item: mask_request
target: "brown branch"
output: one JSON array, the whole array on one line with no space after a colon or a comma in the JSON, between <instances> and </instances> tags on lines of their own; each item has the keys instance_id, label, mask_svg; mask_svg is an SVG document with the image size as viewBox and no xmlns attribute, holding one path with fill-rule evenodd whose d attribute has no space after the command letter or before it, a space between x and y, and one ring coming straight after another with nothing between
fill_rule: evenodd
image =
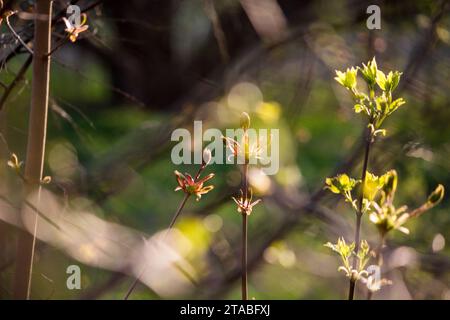
<instances>
[{"instance_id":1,"label":"brown branch","mask_svg":"<svg viewBox=\"0 0 450 320\"><path fill-rule=\"evenodd\" d=\"M51 35L52 0L36 0L36 7L35 30L34 39L35 47L33 59L33 71L30 115L27 154L25 167L26 189L26 195L34 191L40 191L40 182L42 177L45 149L49 92L50 68L50 58L45 54L50 51ZM31 281L36 240L36 234L39 215L35 214L34 229L32 234L25 231L20 232L18 240L17 255L14 285L14 298L19 299L30 299Z\"/></svg>"}]
</instances>

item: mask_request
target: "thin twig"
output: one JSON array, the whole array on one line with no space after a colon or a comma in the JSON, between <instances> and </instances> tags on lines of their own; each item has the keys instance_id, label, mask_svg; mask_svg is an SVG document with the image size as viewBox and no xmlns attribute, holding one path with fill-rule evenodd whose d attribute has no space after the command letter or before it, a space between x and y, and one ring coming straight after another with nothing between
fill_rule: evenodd
<instances>
[{"instance_id":1,"label":"thin twig","mask_svg":"<svg viewBox=\"0 0 450 320\"><path fill-rule=\"evenodd\" d=\"M51 51L46 54L46 56L50 56L59 49L66 43L69 38L71 34L70 34L65 37L57 44L56 45Z\"/></svg>"},{"instance_id":2,"label":"thin twig","mask_svg":"<svg viewBox=\"0 0 450 320\"><path fill-rule=\"evenodd\" d=\"M10 23L9 18L11 16L16 14L17 12L18 11L14 11L9 14L6 14L5 16L5 20L8 27L16 39L25 47L28 52L32 55L34 54L32 49L28 47L28 46L22 39L19 35L14 29Z\"/></svg>"},{"instance_id":3,"label":"thin twig","mask_svg":"<svg viewBox=\"0 0 450 320\"><path fill-rule=\"evenodd\" d=\"M180 204L177 211L176 212L172 219L167 231L169 231L174 225L177 219L181 213L186 203L190 196L190 194L186 194L184 198Z\"/></svg>"},{"instance_id":4,"label":"thin twig","mask_svg":"<svg viewBox=\"0 0 450 320\"><path fill-rule=\"evenodd\" d=\"M143 276L146 269L146 267L144 267L138 276L139 277L136 277L132 284L129 288L125 296L124 295L124 300L128 300L128 299L142 277Z\"/></svg>"},{"instance_id":5,"label":"thin twig","mask_svg":"<svg viewBox=\"0 0 450 320\"><path fill-rule=\"evenodd\" d=\"M248 244L247 234L248 228L248 215L246 210L242 210L242 260L241 258L242 265L242 289L241 287L242 295L242 300L248 300L248 273L247 266L248 254L247 250ZM244 129L244 156L245 162L243 166L243 185L244 201L251 202L248 198L248 176L249 164L247 158L249 150L249 138L247 133L247 129Z\"/></svg>"},{"instance_id":6,"label":"thin twig","mask_svg":"<svg viewBox=\"0 0 450 320\"><path fill-rule=\"evenodd\" d=\"M248 300L248 277L247 262L248 256L247 251L247 240L248 220L248 216L246 212L243 212L242 215L242 300Z\"/></svg>"}]
</instances>

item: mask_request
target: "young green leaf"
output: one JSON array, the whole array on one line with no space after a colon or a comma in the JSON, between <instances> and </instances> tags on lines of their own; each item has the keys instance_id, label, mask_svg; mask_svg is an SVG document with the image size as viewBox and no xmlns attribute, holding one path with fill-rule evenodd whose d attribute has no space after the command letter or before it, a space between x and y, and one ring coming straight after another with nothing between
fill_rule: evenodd
<instances>
[{"instance_id":1,"label":"young green leaf","mask_svg":"<svg viewBox=\"0 0 450 320\"><path fill-rule=\"evenodd\" d=\"M343 72L336 70L336 76L334 79L343 86L349 90L352 90L356 88L357 82L356 78L358 69L352 67L348 69L344 72Z\"/></svg>"},{"instance_id":2,"label":"young green leaf","mask_svg":"<svg viewBox=\"0 0 450 320\"><path fill-rule=\"evenodd\" d=\"M359 67L359 71L360 70L363 77L367 84L368 84L369 88L373 89L377 79L378 70L376 61L374 56L372 60L367 63L367 65L363 63L363 68Z\"/></svg>"}]
</instances>

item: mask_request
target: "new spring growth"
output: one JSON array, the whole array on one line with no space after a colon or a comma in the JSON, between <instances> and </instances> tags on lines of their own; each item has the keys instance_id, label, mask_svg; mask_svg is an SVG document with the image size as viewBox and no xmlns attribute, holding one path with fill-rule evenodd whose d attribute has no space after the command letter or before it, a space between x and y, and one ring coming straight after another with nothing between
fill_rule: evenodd
<instances>
[{"instance_id":1,"label":"new spring growth","mask_svg":"<svg viewBox=\"0 0 450 320\"><path fill-rule=\"evenodd\" d=\"M390 173L389 172L381 176L378 176L367 171L366 175L366 179L364 189L364 198L368 200L369 201L373 201L376 196L380 190L384 188L388 180L388 178Z\"/></svg>"},{"instance_id":2,"label":"new spring growth","mask_svg":"<svg viewBox=\"0 0 450 320\"><path fill-rule=\"evenodd\" d=\"M370 198L369 217L370 221L376 225L381 235L383 236L391 230L397 230L409 235L409 230L404 225L410 218L419 216L439 203L442 199L444 195L444 187L440 185L432 192L425 203L418 208L410 212L407 212L408 210L407 206L401 206L400 208L396 208L393 203L397 189L398 176L396 170L390 170L379 178L374 192L371 199Z\"/></svg>"},{"instance_id":3,"label":"new spring growth","mask_svg":"<svg viewBox=\"0 0 450 320\"><path fill-rule=\"evenodd\" d=\"M244 197L242 190L240 190L240 196L237 200L235 197L231 197L237 205L237 211L240 213L244 214L249 215L252 213L253 207L254 206L260 202L261 202L261 199L255 200L257 201L252 202L252 189L249 189L249 194L247 198Z\"/></svg>"},{"instance_id":4,"label":"new spring growth","mask_svg":"<svg viewBox=\"0 0 450 320\"><path fill-rule=\"evenodd\" d=\"M397 230L409 235L409 230L404 225L410 218L419 216L425 211L430 209L439 203L442 199L444 195L444 187L440 185L430 194L427 200L423 205L409 213L406 205L399 208L394 207L394 203L395 194L397 190L398 176L396 170L390 170L381 177L378 182L377 191L370 202L369 213L369 218L371 222L375 224L380 234L381 243L377 253L378 269L383 262L381 250L384 243L384 239L390 230ZM369 276L365 281L370 292L378 291L384 285L393 283L389 280Z\"/></svg>"},{"instance_id":5,"label":"new spring growth","mask_svg":"<svg viewBox=\"0 0 450 320\"><path fill-rule=\"evenodd\" d=\"M262 159L261 155L264 150L264 146L268 147L269 141L264 142L257 139L251 139L249 135L248 130L251 122L250 117L247 112L243 112L240 117L240 127L242 128L243 132L242 136L239 142L236 140L229 137L221 137L225 143L227 148L230 152L228 160L235 157L238 159L243 159L242 163L251 163L251 161L249 160Z\"/></svg>"},{"instance_id":6,"label":"new spring growth","mask_svg":"<svg viewBox=\"0 0 450 320\"><path fill-rule=\"evenodd\" d=\"M424 204L410 213L410 217L417 217L424 213L426 211L432 208L441 202L444 196L445 192L444 186L440 184L435 188L435 189L429 196Z\"/></svg>"},{"instance_id":7,"label":"new spring growth","mask_svg":"<svg viewBox=\"0 0 450 320\"><path fill-rule=\"evenodd\" d=\"M368 62L368 63L356 68L352 67L343 72L336 70L336 75L335 80L344 87L351 92L354 103L354 111L357 113L362 113L367 115L369 119L369 125L373 137L379 134L386 134L385 130L381 130L380 128L385 119L405 103L404 98L393 99L392 94L399 84L402 73L398 71L391 71L386 75L383 71L379 70L375 58ZM368 90L368 94L358 88L357 75L359 70L363 78L367 85ZM376 86L378 86L378 95Z\"/></svg>"},{"instance_id":8,"label":"new spring growth","mask_svg":"<svg viewBox=\"0 0 450 320\"><path fill-rule=\"evenodd\" d=\"M211 173L202 178L200 176L202 172L211 160L212 155L210 150L206 148L203 152L202 164L196 176L194 177L187 173L183 174L176 170L174 172L178 186L175 189L175 191L182 190L185 194L189 195L195 195L198 202L202 195L207 193L215 187L213 185L205 186L203 184L214 177L214 173Z\"/></svg>"},{"instance_id":9,"label":"new spring growth","mask_svg":"<svg viewBox=\"0 0 450 320\"><path fill-rule=\"evenodd\" d=\"M444 187L439 184L430 195L425 203L418 208L408 213L405 205L397 209L393 204L397 188L398 178L396 170L391 170L380 176L366 171L362 213L369 212L370 221L375 224L383 235L389 231L395 229L407 234L410 231L402 225L409 219L418 216L437 205L443 199L444 193ZM335 177L325 179L325 188L336 194L340 194L344 197L345 201L351 203L353 209L358 211L358 200L355 200L352 193L356 185L361 183L361 180L354 179L345 174L340 174Z\"/></svg>"},{"instance_id":10,"label":"new spring growth","mask_svg":"<svg viewBox=\"0 0 450 320\"><path fill-rule=\"evenodd\" d=\"M356 87L357 81L356 79L357 75L357 69L353 67L350 67L352 68L348 68L345 72L342 72L337 70L335 71L337 76L334 79L343 86L349 90L353 92Z\"/></svg>"},{"instance_id":11,"label":"new spring growth","mask_svg":"<svg viewBox=\"0 0 450 320\"><path fill-rule=\"evenodd\" d=\"M250 128L250 117L247 112L242 112L241 116L240 117L240 127L245 130L246 130Z\"/></svg>"},{"instance_id":12,"label":"new spring growth","mask_svg":"<svg viewBox=\"0 0 450 320\"><path fill-rule=\"evenodd\" d=\"M10 160L7 161L7 165L11 168L16 171L16 173L20 174L21 172L21 168L23 164L23 162L19 160L16 154L12 153L10 157Z\"/></svg>"},{"instance_id":13,"label":"new spring growth","mask_svg":"<svg viewBox=\"0 0 450 320\"><path fill-rule=\"evenodd\" d=\"M212 154L210 150L211 149L205 148L202 155L202 164L203 166L207 166L210 162L212 158Z\"/></svg>"},{"instance_id":14,"label":"new spring growth","mask_svg":"<svg viewBox=\"0 0 450 320\"><path fill-rule=\"evenodd\" d=\"M427 204L433 206L434 206L441 202L444 196L445 191L444 190L444 186L440 184L436 187L436 188L429 196L427 200Z\"/></svg>"},{"instance_id":15,"label":"new spring growth","mask_svg":"<svg viewBox=\"0 0 450 320\"><path fill-rule=\"evenodd\" d=\"M376 80L378 73L378 69L375 57L372 60L367 63L367 65L363 63L362 68L358 66L358 70L360 70L363 77L369 87L373 89L374 86L377 81Z\"/></svg>"},{"instance_id":16,"label":"new spring growth","mask_svg":"<svg viewBox=\"0 0 450 320\"><path fill-rule=\"evenodd\" d=\"M240 142L234 139L227 137L222 137L223 141L225 142L226 146L230 152L227 160L234 158L234 157L238 159L238 163L242 162L245 163L250 163L250 160L255 159L262 159L261 155L264 150L263 145L265 144L258 141L252 143L245 137L249 137L244 134L242 137ZM242 159L244 161L239 161Z\"/></svg>"},{"instance_id":17,"label":"new spring growth","mask_svg":"<svg viewBox=\"0 0 450 320\"><path fill-rule=\"evenodd\" d=\"M335 245L329 242L324 245L332 250L338 254L341 258L342 264L337 270L345 273L346 277L350 278L356 281L362 277L367 276L367 272L365 269L365 267L370 258L370 249L369 245L365 239L360 242L358 253L355 253L355 244L354 242L347 244L344 238L340 237ZM354 255L358 260L357 268L353 270L350 260Z\"/></svg>"},{"instance_id":18,"label":"new spring growth","mask_svg":"<svg viewBox=\"0 0 450 320\"><path fill-rule=\"evenodd\" d=\"M324 189L327 189L336 194L340 194L344 196L346 202L349 202L355 210L358 210L357 203L357 199L353 200L352 191L357 184L361 183L362 181L351 178L346 174L340 174L335 177L330 178L326 178L325 185Z\"/></svg>"},{"instance_id":19,"label":"new spring growth","mask_svg":"<svg viewBox=\"0 0 450 320\"><path fill-rule=\"evenodd\" d=\"M7 162L8 167L9 167L14 170L19 177L24 181L26 181L24 176L22 173L21 169L23 165L23 161L19 161L19 160L16 154L12 153L9 160ZM51 176L45 176L41 179L40 183L41 185L45 185L50 184L52 180Z\"/></svg>"},{"instance_id":20,"label":"new spring growth","mask_svg":"<svg viewBox=\"0 0 450 320\"><path fill-rule=\"evenodd\" d=\"M383 286L390 285L392 285L392 281L388 279L385 278L379 279L379 275L377 278L376 271L377 266L370 266L367 268L368 274L367 278L362 278L363 283L365 283L367 287L368 290L373 293L380 290ZM373 272L369 272L370 269Z\"/></svg>"},{"instance_id":21,"label":"new spring growth","mask_svg":"<svg viewBox=\"0 0 450 320\"><path fill-rule=\"evenodd\" d=\"M50 184L52 180L51 176L46 176L41 179L41 184L44 185Z\"/></svg>"},{"instance_id":22,"label":"new spring growth","mask_svg":"<svg viewBox=\"0 0 450 320\"><path fill-rule=\"evenodd\" d=\"M75 22L68 21L70 20L65 17L62 18L64 22L66 27L65 30L71 42L76 42L80 33L87 31L88 27L90 26L86 25L87 20L87 16L84 12L81 15L81 22L78 26Z\"/></svg>"},{"instance_id":23,"label":"new spring growth","mask_svg":"<svg viewBox=\"0 0 450 320\"><path fill-rule=\"evenodd\" d=\"M245 158L244 166L248 166L250 157L254 157L258 158L262 147L257 143L250 145L248 135L248 130L250 127L251 120L249 114L243 111L240 117L240 127L244 130L241 143L229 138L224 137L225 142L227 143L227 147L231 149L233 155L238 155L243 153ZM237 205L237 210L238 212L246 215L250 215L253 209L253 207L261 201L260 198L252 203L252 191L250 187L249 189L246 182L244 189L248 188L248 190L240 190L240 198L231 197ZM246 180L248 179L246 170L244 167L244 175L243 179Z\"/></svg>"}]
</instances>

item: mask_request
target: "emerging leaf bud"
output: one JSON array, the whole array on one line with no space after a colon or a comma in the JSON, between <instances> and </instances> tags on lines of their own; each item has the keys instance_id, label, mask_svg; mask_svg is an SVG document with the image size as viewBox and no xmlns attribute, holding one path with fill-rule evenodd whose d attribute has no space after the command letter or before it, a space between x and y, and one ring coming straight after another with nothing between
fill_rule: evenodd
<instances>
[{"instance_id":1,"label":"emerging leaf bud","mask_svg":"<svg viewBox=\"0 0 450 320\"><path fill-rule=\"evenodd\" d=\"M46 176L42 178L41 183L44 184L50 184L52 180L51 177L52 176Z\"/></svg>"},{"instance_id":2,"label":"emerging leaf bud","mask_svg":"<svg viewBox=\"0 0 450 320\"><path fill-rule=\"evenodd\" d=\"M361 252L364 252L362 253L367 254L369 252L370 248L368 242L365 240L361 240L360 244Z\"/></svg>"},{"instance_id":3,"label":"emerging leaf bud","mask_svg":"<svg viewBox=\"0 0 450 320\"><path fill-rule=\"evenodd\" d=\"M430 205L434 206L438 204L443 199L444 195L444 186L441 184L439 184L436 188L429 196L427 201Z\"/></svg>"},{"instance_id":4,"label":"emerging leaf bud","mask_svg":"<svg viewBox=\"0 0 450 320\"><path fill-rule=\"evenodd\" d=\"M352 90L356 88L357 82L357 78L356 80L358 69L357 69L353 67L347 69L345 72L343 72L336 70L336 76L334 79L343 86L349 90Z\"/></svg>"},{"instance_id":5,"label":"emerging leaf bud","mask_svg":"<svg viewBox=\"0 0 450 320\"><path fill-rule=\"evenodd\" d=\"M376 82L377 76L378 74L378 77L382 76L381 73L378 73L377 62L376 64L375 56L372 60L367 63L367 65L363 64L363 65L364 66L359 68L361 72L362 76L369 86L370 88L374 88L373 87Z\"/></svg>"},{"instance_id":6,"label":"emerging leaf bud","mask_svg":"<svg viewBox=\"0 0 450 320\"><path fill-rule=\"evenodd\" d=\"M7 160L7 165L11 168L19 172L21 167L23 163L24 162L19 161L19 160L16 154L12 153L8 162Z\"/></svg>"},{"instance_id":7,"label":"emerging leaf bud","mask_svg":"<svg viewBox=\"0 0 450 320\"><path fill-rule=\"evenodd\" d=\"M385 178L384 191L388 197L392 197L395 194L397 186L397 182L398 178L396 170L391 170L385 174Z\"/></svg>"},{"instance_id":8,"label":"emerging leaf bud","mask_svg":"<svg viewBox=\"0 0 450 320\"><path fill-rule=\"evenodd\" d=\"M209 164L211 160L212 157L211 150L207 148L205 148L203 152L203 165L205 166Z\"/></svg>"},{"instance_id":9,"label":"emerging leaf bud","mask_svg":"<svg viewBox=\"0 0 450 320\"><path fill-rule=\"evenodd\" d=\"M240 125L242 129L247 130L250 126L250 117L247 112L242 112L241 116L240 117Z\"/></svg>"}]
</instances>

